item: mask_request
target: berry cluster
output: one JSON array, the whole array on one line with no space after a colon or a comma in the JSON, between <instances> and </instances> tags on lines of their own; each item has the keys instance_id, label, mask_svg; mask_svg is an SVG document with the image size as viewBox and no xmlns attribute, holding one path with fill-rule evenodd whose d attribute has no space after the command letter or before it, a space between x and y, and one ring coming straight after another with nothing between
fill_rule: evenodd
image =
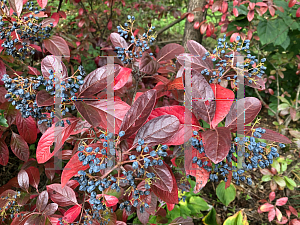
<instances>
[{"instance_id":1,"label":"berry cluster","mask_svg":"<svg viewBox=\"0 0 300 225\"><path fill-rule=\"evenodd\" d=\"M1 203L2 208L0 208L0 219L2 216L2 222L4 222L8 214L9 215L12 220L16 215L18 217L23 216L19 214L20 210L20 207L17 202L17 198L19 198L21 194L19 191L17 192L14 193L16 194L10 194L9 192L8 196L4 197L3 195L1 198Z\"/></svg>"},{"instance_id":2,"label":"berry cluster","mask_svg":"<svg viewBox=\"0 0 300 225\"><path fill-rule=\"evenodd\" d=\"M213 163L206 157L199 159L195 156L193 159L193 163L196 163L200 168L202 167L211 173L209 177L211 181L218 181L220 175L223 177L225 182L227 181L230 170L232 173L232 178L238 186L242 182L247 182L248 186L252 184L251 177L245 175L245 171L250 171L259 167L263 169L273 163L273 159L280 157L277 151L277 145L273 144L268 144L261 142L256 142L255 137L260 138L262 134L266 132L263 128L258 128L254 129L250 138L248 137L241 139L238 137L235 138L227 155L225 159L217 164L212 165L214 166L208 166ZM197 149L201 153L205 153L205 150L203 146L202 140L199 141L197 137L198 133L194 132L195 137L191 137L191 143L193 147ZM242 168L237 168L237 157L244 157L242 164ZM278 146L282 148L286 146L280 143Z\"/></svg>"},{"instance_id":3,"label":"berry cluster","mask_svg":"<svg viewBox=\"0 0 300 225\"><path fill-rule=\"evenodd\" d=\"M215 69L202 69L201 74L212 76L211 77L209 83L217 82L220 83L222 79L226 79L229 81L233 81L235 87L239 81L237 78L237 75L232 76L227 74L231 69L236 70L236 68L240 68L244 71L244 76L251 84L256 82L254 75L260 78L265 73L266 67L263 66L266 59L262 58L259 64L257 57L251 55L249 48L250 44L250 40L240 40L240 36L236 37L236 42L228 44L225 40L226 36L225 34L223 38L218 38L218 46L214 49L212 53L208 52L203 56L202 60L206 60L208 56L215 64ZM240 52L243 52L247 54L245 59L242 65L238 62L236 62L236 56L241 55Z\"/></svg>"},{"instance_id":4,"label":"berry cluster","mask_svg":"<svg viewBox=\"0 0 300 225\"><path fill-rule=\"evenodd\" d=\"M124 64L128 64L132 63L134 59L137 59L142 57L143 53L144 52L150 49L150 45L152 45L155 40L155 34L153 34L154 26L148 28L146 33L142 33L144 34L138 38L134 35L133 29L133 25L135 21L135 17L133 16L128 15L128 20L125 24L124 22L124 28L123 26L119 26L117 27L118 31L119 34L120 32L120 36L125 38L126 39L130 39L130 44L128 48L128 49L123 48L119 47L115 47L117 55L117 56ZM150 55L154 55L151 52Z\"/></svg>"},{"instance_id":5,"label":"berry cluster","mask_svg":"<svg viewBox=\"0 0 300 225\"><path fill-rule=\"evenodd\" d=\"M123 165L115 165L118 171L117 175L108 174L104 177L99 178L94 175L99 172L113 165L112 157L109 157L108 153L115 155L119 138L125 135L125 131L120 131L118 137L116 137L111 133L103 132L97 139L101 141L103 145L103 148L80 145L78 156L83 165L89 165L88 172L81 170L78 173L79 176L74 178L80 183L79 190L84 191L91 195L89 200L95 215L99 215L96 219L103 218L100 216L108 210L109 210L105 204L103 204L102 197L98 198L97 191L103 192L109 188L118 192L121 190L121 187L127 187L125 194L130 198L119 205L120 209L124 209L128 212L130 212L132 207L139 207L140 212L143 213L149 206L143 199L150 194L151 185L153 180L158 179L155 173L150 167L160 166L164 164L160 157L166 157L167 153L163 151L168 149L168 146L164 145L159 145L155 150L149 147L145 144L143 139L139 139L135 151L130 152L129 160L121 163Z\"/></svg>"},{"instance_id":6,"label":"berry cluster","mask_svg":"<svg viewBox=\"0 0 300 225\"><path fill-rule=\"evenodd\" d=\"M15 11L11 16L6 14L5 9L0 17L0 36L1 40L5 39L1 46L5 48L5 52L9 55L20 60L25 60L25 56L36 53L35 52L34 48L30 46L30 42L41 42L42 40L50 37L50 33L54 25L51 23L47 26L43 26L41 19L43 18L36 16L41 12L46 10L44 9L38 9L38 7L34 7L35 3L33 2L27 2L23 7L23 11L27 11L27 15L23 17L18 17ZM5 0L0 2L3 10L6 7L7 1Z\"/></svg>"},{"instance_id":7,"label":"berry cluster","mask_svg":"<svg viewBox=\"0 0 300 225\"><path fill-rule=\"evenodd\" d=\"M38 123L40 124L44 122L50 127L55 116L54 110L54 106L38 106L36 99L37 92L41 86L43 88L52 95L56 93L54 89L55 85L55 72L49 69L49 77L46 78L42 76L34 77L29 77L25 78L16 74L16 78L10 78L6 73L2 79L8 92L4 97L10 102L19 110L24 118L28 118L30 116L39 120ZM62 102L60 106L61 110L62 116L65 116L67 112L70 112L71 110L75 110L74 100L76 100L75 95L79 88L83 83L83 76L85 76L85 72L82 66L79 66L78 70L70 77L62 80L61 83ZM60 124L56 122L56 126L64 126L64 122L62 119ZM46 113L50 113L50 118L48 118ZM66 120L69 125L70 121Z\"/></svg>"}]
</instances>

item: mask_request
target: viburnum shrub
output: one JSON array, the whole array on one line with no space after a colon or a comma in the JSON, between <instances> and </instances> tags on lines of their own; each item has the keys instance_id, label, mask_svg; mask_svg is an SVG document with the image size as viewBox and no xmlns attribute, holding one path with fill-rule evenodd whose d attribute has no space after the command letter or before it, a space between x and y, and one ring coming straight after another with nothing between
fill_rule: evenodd
<instances>
[{"instance_id":1,"label":"viburnum shrub","mask_svg":"<svg viewBox=\"0 0 300 225\"><path fill-rule=\"evenodd\" d=\"M166 215L165 204L170 212L179 201L186 201L178 191L189 191L186 184L188 175L196 178L194 192L198 193L208 182L224 179L227 188L230 183L252 185L251 172L258 168L266 168L279 156L278 149L285 147L283 143L290 143L289 139L273 131L259 126L259 121L255 119L261 108L261 101L251 96L234 101L242 78L245 85L255 88L263 88L264 59L259 60L249 52L250 41L237 37L235 43L227 44L225 36L218 40L218 45L211 53L194 40L187 43L190 54L184 52L184 48L178 44L168 44L154 55L150 46L156 36L152 32L155 27L150 27L141 35L133 29L134 16L128 16L128 21L109 37L113 47L104 49L109 53L113 49L117 55L115 64L101 67L86 75L82 66L70 76L65 64L56 56L46 56L41 63L42 75L34 77L16 73L14 77L7 75L3 76L9 107L17 116L16 124L20 135L12 133L11 150L25 162L13 184L1 194L0 204L2 220L6 224L126 224L128 216L136 212L138 219L144 224L148 223L150 215ZM188 85L185 73L188 73L187 63L191 65L192 98L200 101L192 101L191 124L185 123L184 87ZM36 159L29 159L29 151L27 143L30 138L24 130L33 125L36 129L35 119L39 119L38 126L42 134L36 149ZM40 171L37 164L44 164L45 172L52 183L39 188ZM56 118L54 97L61 97L60 111L63 118ZM68 160L61 174L54 165L58 159ZM183 166L176 163L183 154L185 162ZM3 138L1 143L7 151L6 156L8 161L8 150ZM161 97L168 99L168 105L160 101ZM244 55L245 59L240 62L236 57ZM243 112L239 112L236 107L242 104ZM22 188L17 194L11 187ZM56 81L60 82L60 89L55 88ZM114 91L114 97L109 94L111 87ZM267 144L258 139L273 141ZM63 71L56 71L57 65L61 67ZM114 81L110 83L109 78L113 76ZM62 73L61 79L57 74Z\"/></svg>"}]
</instances>

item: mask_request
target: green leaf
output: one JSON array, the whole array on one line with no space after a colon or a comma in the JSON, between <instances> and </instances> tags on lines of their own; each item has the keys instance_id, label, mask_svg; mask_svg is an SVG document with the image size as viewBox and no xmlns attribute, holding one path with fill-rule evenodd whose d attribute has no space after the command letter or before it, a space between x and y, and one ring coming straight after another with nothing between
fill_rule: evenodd
<instances>
[{"instance_id":1,"label":"green leaf","mask_svg":"<svg viewBox=\"0 0 300 225\"><path fill-rule=\"evenodd\" d=\"M272 175L265 175L262 177L262 181L266 182L271 180L272 179Z\"/></svg>"},{"instance_id":2,"label":"green leaf","mask_svg":"<svg viewBox=\"0 0 300 225\"><path fill-rule=\"evenodd\" d=\"M277 175L276 174L273 178L278 185L282 187L286 186L286 183L283 178Z\"/></svg>"},{"instance_id":3,"label":"green leaf","mask_svg":"<svg viewBox=\"0 0 300 225\"><path fill-rule=\"evenodd\" d=\"M216 212L214 208L212 208L208 214L204 217L202 221L203 221L204 225L218 225L217 221L216 220Z\"/></svg>"},{"instance_id":4,"label":"green leaf","mask_svg":"<svg viewBox=\"0 0 300 225\"><path fill-rule=\"evenodd\" d=\"M246 6L245 5L241 5L238 7L236 7L238 11L239 15L247 15L248 14L248 10Z\"/></svg>"},{"instance_id":5,"label":"green leaf","mask_svg":"<svg viewBox=\"0 0 300 225\"><path fill-rule=\"evenodd\" d=\"M289 28L286 24L282 19L275 19L277 20L273 20L274 25L276 28L276 38L274 42L274 45L280 45L285 41L288 39L289 39L288 34ZM275 38L273 33L273 37L271 38Z\"/></svg>"},{"instance_id":6,"label":"green leaf","mask_svg":"<svg viewBox=\"0 0 300 225\"><path fill-rule=\"evenodd\" d=\"M281 111L286 109L290 106L288 105L290 104L284 103L278 105L278 110Z\"/></svg>"},{"instance_id":7,"label":"green leaf","mask_svg":"<svg viewBox=\"0 0 300 225\"><path fill-rule=\"evenodd\" d=\"M0 110L0 126L7 127L8 127L7 121L5 117L4 116L4 110Z\"/></svg>"},{"instance_id":8,"label":"green leaf","mask_svg":"<svg viewBox=\"0 0 300 225\"><path fill-rule=\"evenodd\" d=\"M230 185L226 190L225 187L225 183L223 180L218 186L216 190L216 193L221 202L226 206L228 206L230 202L232 202L235 198L236 194L236 190L234 186L231 183Z\"/></svg>"},{"instance_id":9,"label":"green leaf","mask_svg":"<svg viewBox=\"0 0 300 225\"><path fill-rule=\"evenodd\" d=\"M272 164L272 167L275 168L278 173L280 173L280 165L278 161L276 160L274 160Z\"/></svg>"},{"instance_id":10,"label":"green leaf","mask_svg":"<svg viewBox=\"0 0 300 225\"><path fill-rule=\"evenodd\" d=\"M174 209L172 211L168 211L168 213L170 216L171 220L173 220L181 216L180 213L181 215L180 211L180 207L177 205L175 205Z\"/></svg>"},{"instance_id":11,"label":"green leaf","mask_svg":"<svg viewBox=\"0 0 300 225\"><path fill-rule=\"evenodd\" d=\"M281 163L281 172L282 172L286 171L287 167L287 163L286 162L282 162L284 163Z\"/></svg>"},{"instance_id":12,"label":"green leaf","mask_svg":"<svg viewBox=\"0 0 300 225\"><path fill-rule=\"evenodd\" d=\"M289 101L285 98L281 96L277 96L281 101L288 104L289 105L290 105Z\"/></svg>"},{"instance_id":13,"label":"green leaf","mask_svg":"<svg viewBox=\"0 0 300 225\"><path fill-rule=\"evenodd\" d=\"M286 25L290 27L290 29L295 30L299 29L300 28L299 25L296 20L292 19L290 16L287 16L283 17L283 19L286 24Z\"/></svg>"},{"instance_id":14,"label":"green leaf","mask_svg":"<svg viewBox=\"0 0 300 225\"><path fill-rule=\"evenodd\" d=\"M246 216L243 211L244 210L242 210L238 212L232 216L226 219L223 225L248 225L247 217Z\"/></svg>"},{"instance_id":15,"label":"green leaf","mask_svg":"<svg viewBox=\"0 0 300 225\"><path fill-rule=\"evenodd\" d=\"M184 202L182 201L179 202L180 208L180 215L185 219L188 217L186 216L190 216L192 212L191 211L188 206L188 205L187 201Z\"/></svg>"},{"instance_id":16,"label":"green leaf","mask_svg":"<svg viewBox=\"0 0 300 225\"><path fill-rule=\"evenodd\" d=\"M247 194L245 199L247 200L252 199L251 196L250 196Z\"/></svg>"},{"instance_id":17,"label":"green leaf","mask_svg":"<svg viewBox=\"0 0 300 225\"><path fill-rule=\"evenodd\" d=\"M294 187L296 187L297 186L295 182L295 181L290 178L286 176L284 176L284 178L287 184L289 184Z\"/></svg>"},{"instance_id":18,"label":"green leaf","mask_svg":"<svg viewBox=\"0 0 300 225\"><path fill-rule=\"evenodd\" d=\"M260 40L262 45L269 43L272 43L274 38L276 27L274 27L274 24L268 20L262 20L264 21L260 21L257 27L258 37L259 35Z\"/></svg>"},{"instance_id":19,"label":"green leaf","mask_svg":"<svg viewBox=\"0 0 300 225\"><path fill-rule=\"evenodd\" d=\"M190 210L191 210L193 214L199 213L201 211L205 211L209 209L209 207L206 201L200 197L198 196L193 196L189 199L188 204L188 206Z\"/></svg>"}]
</instances>

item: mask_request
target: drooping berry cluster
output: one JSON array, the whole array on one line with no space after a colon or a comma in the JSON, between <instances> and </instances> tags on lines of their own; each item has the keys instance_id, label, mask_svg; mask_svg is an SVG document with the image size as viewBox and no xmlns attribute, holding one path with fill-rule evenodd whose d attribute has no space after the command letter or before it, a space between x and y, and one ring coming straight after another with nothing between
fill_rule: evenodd
<instances>
[{"instance_id":1,"label":"drooping berry cluster","mask_svg":"<svg viewBox=\"0 0 300 225\"><path fill-rule=\"evenodd\" d=\"M17 198L19 198L21 194L19 191L17 192L15 192L15 194L8 193L8 196L2 196L0 201L1 201L2 205L1 203L2 208L0 208L0 218L2 218L2 222L6 221L5 220L8 216L12 219L16 216L18 217L22 216L18 213L20 212L20 207L17 202Z\"/></svg>"},{"instance_id":2,"label":"drooping berry cluster","mask_svg":"<svg viewBox=\"0 0 300 225\"><path fill-rule=\"evenodd\" d=\"M42 18L37 15L41 12L45 11L45 9L39 9L38 7L34 7L35 3L33 2L27 2L23 7L23 11L27 12L26 16L22 17L18 17L15 11L12 15L6 14L6 10L1 11L4 13L0 16L0 38L1 40L5 39L1 46L5 48L5 52L10 55L20 60L24 60L27 55L35 53L35 49L30 45L30 41L32 45L35 42L41 42L42 40L50 37L50 33L53 27L52 22L48 25L44 25L41 20ZM6 8L7 1L5 0L0 2L2 10Z\"/></svg>"},{"instance_id":3,"label":"drooping berry cluster","mask_svg":"<svg viewBox=\"0 0 300 225\"><path fill-rule=\"evenodd\" d=\"M202 58L202 60L206 60L208 58L215 63L215 67L212 69L203 69L201 72L202 74L211 76L209 83L216 82L220 83L222 79L226 79L229 81L233 81L233 84L236 86L239 81L237 75L230 75L227 73L233 70L237 70L237 68L241 68L244 73L244 77L251 83L255 83L257 81L254 76L260 77L265 73L266 67L263 66L266 59L262 58L259 63L256 56L252 56L249 49L250 45L250 40L240 40L240 36L237 37L235 42L229 44L225 41L226 35L224 37L218 39L218 46L214 49L212 53L208 52ZM246 56L243 63L238 63L236 57L241 55L241 52L244 52Z\"/></svg>"},{"instance_id":4,"label":"drooping berry cluster","mask_svg":"<svg viewBox=\"0 0 300 225\"><path fill-rule=\"evenodd\" d=\"M46 78L42 76L34 77L29 77L25 78L18 75L14 78L10 78L6 73L2 79L8 92L4 97L10 102L19 110L24 118L28 118L30 116L39 120L38 123L40 124L46 121L49 128L52 124L53 120L55 116L55 110L53 105L49 106L38 106L36 99L37 93L40 88L45 89L51 95L59 94L59 92L56 93L55 88L55 72L50 69L49 72L50 76ZM65 116L68 111L75 110L74 102L76 99L75 94L83 83L83 77L85 76L85 72L83 66L79 66L78 70L70 77L62 79L61 84L61 96L56 97L62 97L62 101L59 107L60 107L62 116ZM61 124L57 123L56 126L64 126L64 121L61 119ZM51 117L47 118L47 113L49 113ZM66 121L70 125L70 121Z\"/></svg>"},{"instance_id":5,"label":"drooping berry cluster","mask_svg":"<svg viewBox=\"0 0 300 225\"><path fill-rule=\"evenodd\" d=\"M210 160L206 157L199 159L195 156L193 159L193 163L196 163L200 168L202 167L211 173L209 177L211 181L218 181L220 175L223 177L225 182L227 181L229 173L232 172L232 178L238 186L242 182L247 182L248 186L252 184L252 180L250 176L245 175L245 171L250 171L254 169L259 167L263 169L273 163L273 159L275 159L279 157L277 150L278 145L272 144L267 145L266 143L256 141L255 137L260 138L262 134L266 132L263 128L257 128L252 130L252 136L241 139L238 137L235 138L227 155L225 159L217 164L214 165ZM191 137L191 143L193 147L197 149L201 153L205 153L205 150L203 146L202 140L198 141L198 133L194 132L195 137ZM237 157L244 157L242 164L242 168L237 167ZM286 146L280 143L278 146L282 148ZM213 164L213 166L208 166L208 164Z\"/></svg>"},{"instance_id":6,"label":"drooping berry cluster","mask_svg":"<svg viewBox=\"0 0 300 225\"><path fill-rule=\"evenodd\" d=\"M152 31L156 28L154 26L147 28L147 32L137 38L133 31L133 26L135 21L135 17L133 16L128 15L128 18L127 16L128 21L124 24L124 28L123 26L119 26L117 27L118 31L119 34L120 32L120 36L125 38L126 39L130 39L130 44L128 48L127 49L120 47L115 47L117 53L117 57L125 64L129 64L133 62L134 59L137 59L142 57L143 53L144 52L150 49L150 45L152 45L155 40L155 35ZM154 55L151 52L150 55Z\"/></svg>"}]
</instances>

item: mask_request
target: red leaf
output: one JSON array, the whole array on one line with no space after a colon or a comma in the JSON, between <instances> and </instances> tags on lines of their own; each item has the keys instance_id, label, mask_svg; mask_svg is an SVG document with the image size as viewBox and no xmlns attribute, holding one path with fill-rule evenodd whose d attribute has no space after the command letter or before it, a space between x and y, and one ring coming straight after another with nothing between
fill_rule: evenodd
<instances>
[{"instance_id":1,"label":"red leaf","mask_svg":"<svg viewBox=\"0 0 300 225\"><path fill-rule=\"evenodd\" d=\"M225 127L218 127L214 130L206 130L206 131L202 133L203 143L205 151L206 154L209 159L216 164L222 161L227 155L230 149L231 145L231 135L229 129Z\"/></svg>"},{"instance_id":2,"label":"red leaf","mask_svg":"<svg viewBox=\"0 0 300 225\"><path fill-rule=\"evenodd\" d=\"M222 4L222 12L223 14L227 12L228 8L228 3L225 1L223 1Z\"/></svg>"},{"instance_id":3,"label":"red leaf","mask_svg":"<svg viewBox=\"0 0 300 225\"><path fill-rule=\"evenodd\" d=\"M43 213L44 213L44 215L48 216L52 215L56 212L58 208L58 204L56 203L51 203L47 205Z\"/></svg>"},{"instance_id":4,"label":"red leaf","mask_svg":"<svg viewBox=\"0 0 300 225\"><path fill-rule=\"evenodd\" d=\"M52 55L48 55L42 60L41 65L41 69L42 73L45 78L48 78L50 74L49 71L51 69L54 71L52 72L56 72L61 69L60 67L62 67L62 79L63 77L64 79L68 77L68 71L65 65L59 58Z\"/></svg>"},{"instance_id":5,"label":"red leaf","mask_svg":"<svg viewBox=\"0 0 300 225\"><path fill-rule=\"evenodd\" d=\"M126 113L129 109L130 107L128 104L117 98L115 98L114 101L114 111L108 109L107 104L113 99L106 100L90 101L82 102L76 101L75 104L76 107L79 112L83 117L89 123L94 127L99 126L103 128L103 129L114 130L118 135L120 126ZM112 121L107 119L107 115L114 116L115 118L114 124L112 124Z\"/></svg>"},{"instance_id":6,"label":"red leaf","mask_svg":"<svg viewBox=\"0 0 300 225\"><path fill-rule=\"evenodd\" d=\"M70 208L64 213L63 220L68 223L70 223L74 222L80 213L81 211L81 205L76 205Z\"/></svg>"},{"instance_id":7,"label":"red leaf","mask_svg":"<svg viewBox=\"0 0 300 225\"><path fill-rule=\"evenodd\" d=\"M104 197L107 203L107 206L110 207L115 206L118 202L118 198L114 196L104 194Z\"/></svg>"},{"instance_id":8,"label":"red leaf","mask_svg":"<svg viewBox=\"0 0 300 225\"><path fill-rule=\"evenodd\" d=\"M78 185L79 187L79 185L78 181L74 180L70 180L65 184L68 186L72 188L73 189L75 189Z\"/></svg>"},{"instance_id":9,"label":"red leaf","mask_svg":"<svg viewBox=\"0 0 300 225\"><path fill-rule=\"evenodd\" d=\"M286 204L288 200L288 198L287 197L283 197L281 198L276 200L276 206L282 206Z\"/></svg>"},{"instance_id":10,"label":"red leaf","mask_svg":"<svg viewBox=\"0 0 300 225\"><path fill-rule=\"evenodd\" d=\"M38 168L32 166L28 168L27 167L26 172L27 172L29 177L29 181L30 185L36 188L37 189L38 189L38 185L40 181L40 174Z\"/></svg>"},{"instance_id":11,"label":"red leaf","mask_svg":"<svg viewBox=\"0 0 300 225\"><path fill-rule=\"evenodd\" d=\"M50 93L45 90L42 90L38 92L36 98L37 104L39 107L44 106L49 106L54 105L54 96L50 95Z\"/></svg>"},{"instance_id":12,"label":"red leaf","mask_svg":"<svg viewBox=\"0 0 300 225\"><path fill-rule=\"evenodd\" d=\"M16 12L18 17L19 17L22 11L23 5L23 0L9 0L9 3L14 12Z\"/></svg>"},{"instance_id":13,"label":"red leaf","mask_svg":"<svg viewBox=\"0 0 300 225\"><path fill-rule=\"evenodd\" d=\"M38 197L36 203L36 207L39 212L43 212L46 207L48 203L49 197L48 193L45 189L45 191L41 192Z\"/></svg>"},{"instance_id":14,"label":"red leaf","mask_svg":"<svg viewBox=\"0 0 300 225\"><path fill-rule=\"evenodd\" d=\"M297 217L298 217L298 213L296 209L291 206L289 206L289 211L290 209L291 213Z\"/></svg>"},{"instance_id":15,"label":"red leaf","mask_svg":"<svg viewBox=\"0 0 300 225\"><path fill-rule=\"evenodd\" d=\"M0 142L0 163L2 166L6 166L9 160L9 151L7 146L3 139L1 139Z\"/></svg>"},{"instance_id":16,"label":"red leaf","mask_svg":"<svg viewBox=\"0 0 300 225\"><path fill-rule=\"evenodd\" d=\"M292 219L291 221L291 225L300 225L300 220L296 219ZM283 217L283 221L282 219L283 222L287 220L288 222L287 218Z\"/></svg>"},{"instance_id":17,"label":"red leaf","mask_svg":"<svg viewBox=\"0 0 300 225\"><path fill-rule=\"evenodd\" d=\"M183 53L184 53L184 49L181 45L173 43L172 44L168 44L166 45L161 49L160 50L157 55L157 62L170 60L173 59Z\"/></svg>"},{"instance_id":18,"label":"red leaf","mask_svg":"<svg viewBox=\"0 0 300 225\"><path fill-rule=\"evenodd\" d=\"M164 163L167 167L169 170L172 176L173 184L173 188L171 193L167 191L164 191L159 188L156 186L155 185L151 186L151 190L153 191L156 196L167 203L173 204L177 204L178 202L178 189L175 176L174 175L172 171L167 164Z\"/></svg>"},{"instance_id":19,"label":"red leaf","mask_svg":"<svg viewBox=\"0 0 300 225\"><path fill-rule=\"evenodd\" d=\"M168 211L172 211L174 209L175 205L176 204L171 204L167 203L167 205Z\"/></svg>"},{"instance_id":20,"label":"red leaf","mask_svg":"<svg viewBox=\"0 0 300 225\"><path fill-rule=\"evenodd\" d=\"M26 162L29 158L29 148L25 140L19 135L13 132L12 133L10 146L14 154L21 160Z\"/></svg>"},{"instance_id":21,"label":"red leaf","mask_svg":"<svg viewBox=\"0 0 300 225\"><path fill-rule=\"evenodd\" d=\"M145 144L149 147L163 143L169 140L177 131L179 127L180 123L177 117L176 117L172 115L164 115L155 118L146 123L145 125L141 127L135 137L133 145L137 144L139 139L143 139Z\"/></svg>"},{"instance_id":22,"label":"red leaf","mask_svg":"<svg viewBox=\"0 0 300 225\"><path fill-rule=\"evenodd\" d=\"M128 44L127 44L126 40L117 33L113 33L110 35L110 39L112 43L114 46L115 47L120 47L126 49L128 48Z\"/></svg>"},{"instance_id":23,"label":"red leaf","mask_svg":"<svg viewBox=\"0 0 300 225\"><path fill-rule=\"evenodd\" d=\"M108 24L107 25L107 29L110 30L112 29L112 20L109 20Z\"/></svg>"},{"instance_id":24,"label":"red leaf","mask_svg":"<svg viewBox=\"0 0 300 225\"><path fill-rule=\"evenodd\" d=\"M198 30L200 27L200 23L198 21L194 23L194 29Z\"/></svg>"},{"instance_id":25,"label":"red leaf","mask_svg":"<svg viewBox=\"0 0 300 225\"><path fill-rule=\"evenodd\" d=\"M182 77L177 77L179 78L176 78L167 85L167 90L184 90L184 86L183 84Z\"/></svg>"},{"instance_id":26,"label":"red leaf","mask_svg":"<svg viewBox=\"0 0 300 225\"><path fill-rule=\"evenodd\" d=\"M275 209L271 209L273 210L270 210L268 214L268 218L271 223L272 219L273 221L275 217Z\"/></svg>"},{"instance_id":27,"label":"red leaf","mask_svg":"<svg viewBox=\"0 0 300 225\"><path fill-rule=\"evenodd\" d=\"M261 110L261 103L257 98L251 97L245 97L247 98L240 99L232 104L230 111L227 116L226 118L225 125L227 127L232 131L230 132L235 132L237 129L237 123L243 122L242 124L238 124L239 126L243 126L252 122L253 120ZM237 105L238 106L242 107L243 110L241 110L237 109ZM239 115L237 115L237 112L239 112Z\"/></svg>"},{"instance_id":28,"label":"red leaf","mask_svg":"<svg viewBox=\"0 0 300 225\"><path fill-rule=\"evenodd\" d=\"M60 16L59 13L56 12L52 14L51 19L52 17L55 21L53 23L53 27L54 27L58 24Z\"/></svg>"},{"instance_id":29,"label":"red leaf","mask_svg":"<svg viewBox=\"0 0 300 225\"><path fill-rule=\"evenodd\" d=\"M71 121L71 125L68 125L64 120L65 126L63 127L55 127L55 124L44 133L40 139L37 147L36 154L37 162L40 163L44 163L48 161L63 145L67 138L68 138L75 127L78 121L78 119L74 120L75 119L68 119ZM53 144L55 141L55 148L51 154L50 149L50 148Z\"/></svg>"},{"instance_id":30,"label":"red leaf","mask_svg":"<svg viewBox=\"0 0 300 225\"><path fill-rule=\"evenodd\" d=\"M156 73L160 66L160 64L151 57L148 52L144 52L144 53L141 60L139 64L139 68L141 72L151 75L155 73Z\"/></svg>"},{"instance_id":31,"label":"red leaf","mask_svg":"<svg viewBox=\"0 0 300 225\"><path fill-rule=\"evenodd\" d=\"M152 185L154 185L160 189L164 191L168 191L170 193L172 192L173 188L172 174L170 172L166 164L161 165L163 166L155 166L151 167L150 171L155 173L158 178L154 182L153 180Z\"/></svg>"},{"instance_id":32,"label":"red leaf","mask_svg":"<svg viewBox=\"0 0 300 225\"><path fill-rule=\"evenodd\" d=\"M217 127L217 126L226 116L230 110L232 104L234 100L235 96L234 92L228 89L223 87L218 84L210 84L211 87L214 93L216 101L216 109L214 117L211 124L213 129L214 128Z\"/></svg>"},{"instance_id":33,"label":"red leaf","mask_svg":"<svg viewBox=\"0 0 300 225\"><path fill-rule=\"evenodd\" d=\"M120 129L120 131L125 131L125 135L119 140L123 140L129 137L135 133L145 122L148 118L155 105L156 101L156 90L149 90L141 95L132 105L125 115L122 123Z\"/></svg>"},{"instance_id":34,"label":"red leaf","mask_svg":"<svg viewBox=\"0 0 300 225\"><path fill-rule=\"evenodd\" d=\"M270 202L272 202L275 198L275 192L271 192L269 195Z\"/></svg>"},{"instance_id":35,"label":"red leaf","mask_svg":"<svg viewBox=\"0 0 300 225\"><path fill-rule=\"evenodd\" d=\"M37 138L37 128L35 120L31 117L25 118L22 117L21 113L18 113L16 119L16 123L19 133L24 139L27 143L31 144L35 143L35 142Z\"/></svg>"},{"instance_id":36,"label":"red leaf","mask_svg":"<svg viewBox=\"0 0 300 225\"><path fill-rule=\"evenodd\" d=\"M48 0L37 0L38 3L41 8L45 8L47 5Z\"/></svg>"},{"instance_id":37,"label":"red leaf","mask_svg":"<svg viewBox=\"0 0 300 225\"><path fill-rule=\"evenodd\" d=\"M296 17L300 17L300 7L299 7L296 12Z\"/></svg>"},{"instance_id":38,"label":"red leaf","mask_svg":"<svg viewBox=\"0 0 300 225\"><path fill-rule=\"evenodd\" d=\"M40 73L36 68L29 66L28 65L29 72L28 73L32 75L38 75L36 76L40 75Z\"/></svg>"},{"instance_id":39,"label":"red leaf","mask_svg":"<svg viewBox=\"0 0 300 225\"><path fill-rule=\"evenodd\" d=\"M77 201L75 193L70 187L66 186L63 188L62 189L61 184L52 184L47 186L47 190L52 201L56 203L60 206L65 207L63 206L76 205L77 203Z\"/></svg>"},{"instance_id":40,"label":"red leaf","mask_svg":"<svg viewBox=\"0 0 300 225\"><path fill-rule=\"evenodd\" d=\"M194 188L194 193L198 193L206 184L209 178L209 176L210 172L202 168L198 168L200 167L195 163L190 162L192 161L185 162L185 166L186 174L189 175L194 176L196 179L196 184ZM192 153L188 153L186 154L191 155L191 159L196 156L199 158L201 158L205 157L203 152L201 155L198 150L192 147Z\"/></svg>"},{"instance_id":41,"label":"red leaf","mask_svg":"<svg viewBox=\"0 0 300 225\"><path fill-rule=\"evenodd\" d=\"M64 11L60 11L58 12L61 17L65 19L67 18L66 13Z\"/></svg>"},{"instance_id":42,"label":"red leaf","mask_svg":"<svg viewBox=\"0 0 300 225\"><path fill-rule=\"evenodd\" d=\"M68 46L65 40L62 38L58 36L52 35L49 39L45 39L44 42L45 48L52 54L56 56L63 56L67 58L68 61L70 57L70 51Z\"/></svg>"},{"instance_id":43,"label":"red leaf","mask_svg":"<svg viewBox=\"0 0 300 225\"><path fill-rule=\"evenodd\" d=\"M276 216L278 221L282 221L282 214L280 210L276 207L275 209L276 211Z\"/></svg>"},{"instance_id":44,"label":"red leaf","mask_svg":"<svg viewBox=\"0 0 300 225\"><path fill-rule=\"evenodd\" d=\"M262 207L261 205L259 209L263 212L268 212L272 210L273 208L274 210L274 206L269 203L266 203L262 205Z\"/></svg>"},{"instance_id":45,"label":"red leaf","mask_svg":"<svg viewBox=\"0 0 300 225\"><path fill-rule=\"evenodd\" d=\"M114 86L114 90L117 90L123 87L127 82L131 74L132 69L128 68L122 67L119 73L115 79L114 80L115 84Z\"/></svg>"},{"instance_id":46,"label":"red leaf","mask_svg":"<svg viewBox=\"0 0 300 225\"><path fill-rule=\"evenodd\" d=\"M29 177L26 171L24 170L20 170L18 174L18 183L20 187L28 192L29 184Z\"/></svg>"},{"instance_id":47,"label":"red leaf","mask_svg":"<svg viewBox=\"0 0 300 225\"><path fill-rule=\"evenodd\" d=\"M82 162L79 161L79 157L78 156L79 152L76 153L76 154L72 156L72 157L68 162L66 166L65 166L61 176L61 186L64 187L69 180L78 173L79 170L85 170L89 168L89 165L84 166L83 167Z\"/></svg>"},{"instance_id":48,"label":"red leaf","mask_svg":"<svg viewBox=\"0 0 300 225\"><path fill-rule=\"evenodd\" d=\"M292 7L296 4L297 0L290 0L288 6L289 7L291 8Z\"/></svg>"},{"instance_id":49,"label":"red leaf","mask_svg":"<svg viewBox=\"0 0 300 225\"><path fill-rule=\"evenodd\" d=\"M53 161L50 161L46 163L45 166L45 173L48 179L50 179L52 181L55 175L55 169Z\"/></svg>"},{"instance_id":50,"label":"red leaf","mask_svg":"<svg viewBox=\"0 0 300 225\"><path fill-rule=\"evenodd\" d=\"M250 10L247 15L247 18L250 23L253 19L254 17L254 10Z\"/></svg>"},{"instance_id":51,"label":"red leaf","mask_svg":"<svg viewBox=\"0 0 300 225\"><path fill-rule=\"evenodd\" d=\"M189 13L187 17L187 19L190 23L194 21L194 14L193 13Z\"/></svg>"},{"instance_id":52,"label":"red leaf","mask_svg":"<svg viewBox=\"0 0 300 225\"><path fill-rule=\"evenodd\" d=\"M239 36L239 33L234 33L231 35L230 42L232 42L236 41L236 37Z\"/></svg>"}]
</instances>

